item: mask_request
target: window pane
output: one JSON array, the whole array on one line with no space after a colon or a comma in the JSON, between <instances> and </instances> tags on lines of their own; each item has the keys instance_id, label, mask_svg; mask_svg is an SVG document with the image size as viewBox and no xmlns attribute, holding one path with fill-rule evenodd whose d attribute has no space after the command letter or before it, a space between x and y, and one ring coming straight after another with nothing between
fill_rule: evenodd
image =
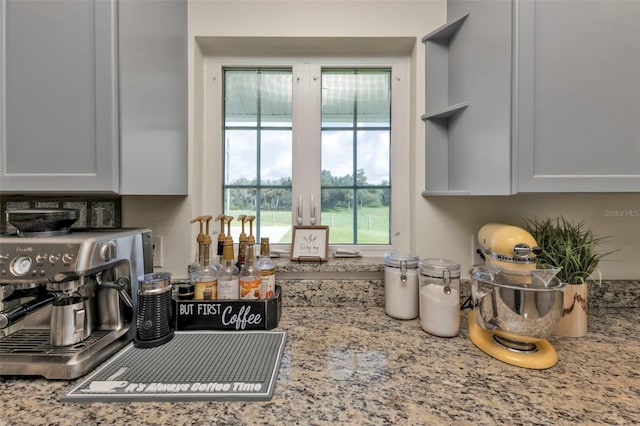
<instances>
[{"instance_id":1,"label":"window pane","mask_svg":"<svg viewBox=\"0 0 640 426\"><path fill-rule=\"evenodd\" d=\"M358 155L357 160L357 170L363 172L364 181L358 180L358 185L388 185L390 181L389 173L390 169L390 133L388 130L384 131L368 130L368 131L358 131L357 148Z\"/></svg>"},{"instance_id":2,"label":"window pane","mask_svg":"<svg viewBox=\"0 0 640 426\"><path fill-rule=\"evenodd\" d=\"M259 237L268 237L271 244L290 243L292 238L291 190L290 186L287 188L263 188L261 191L261 206L259 220ZM259 242L258 237L255 241Z\"/></svg>"},{"instance_id":3,"label":"window pane","mask_svg":"<svg viewBox=\"0 0 640 426\"><path fill-rule=\"evenodd\" d=\"M390 120L390 73L378 70L372 72L362 71L358 72L357 87L357 122L359 127L388 127Z\"/></svg>"},{"instance_id":4,"label":"window pane","mask_svg":"<svg viewBox=\"0 0 640 426\"><path fill-rule=\"evenodd\" d=\"M289 186L292 176L292 132L289 130L284 131L276 130L267 130L261 132L260 167L261 184L265 185L280 184L285 180L289 180Z\"/></svg>"},{"instance_id":5,"label":"window pane","mask_svg":"<svg viewBox=\"0 0 640 426\"><path fill-rule=\"evenodd\" d=\"M255 215L256 197L257 191L253 188L245 189L247 188L227 188L225 191L225 200L224 211L226 215L232 216L236 219L239 214L251 215ZM232 230L236 226L235 219L231 222L232 226Z\"/></svg>"},{"instance_id":6,"label":"window pane","mask_svg":"<svg viewBox=\"0 0 640 426\"><path fill-rule=\"evenodd\" d=\"M348 244L390 244L390 214L389 200L391 191L390 182L391 98L390 69L353 69L349 70L323 70L322 167L322 223L339 227L336 232L330 231L330 242Z\"/></svg>"},{"instance_id":7,"label":"window pane","mask_svg":"<svg viewBox=\"0 0 640 426\"><path fill-rule=\"evenodd\" d=\"M292 77L291 72L279 70L267 70L260 73L260 90L261 122L262 126L269 127L277 126L280 127L292 127Z\"/></svg>"},{"instance_id":8,"label":"window pane","mask_svg":"<svg viewBox=\"0 0 640 426\"><path fill-rule=\"evenodd\" d=\"M257 149L256 132L253 130L227 130L225 133L225 184L255 184L257 179Z\"/></svg>"},{"instance_id":9,"label":"window pane","mask_svg":"<svg viewBox=\"0 0 640 426\"><path fill-rule=\"evenodd\" d=\"M292 132L292 74L290 69L225 69L224 154L225 185L224 192L224 213L235 218L231 223L231 232L236 241L241 232L241 222L236 219L241 215L256 216L252 230L257 243L261 237L269 237L272 243L291 242ZM249 223L245 227L245 233L249 234L250 228Z\"/></svg>"},{"instance_id":10,"label":"window pane","mask_svg":"<svg viewBox=\"0 0 640 426\"><path fill-rule=\"evenodd\" d=\"M354 222L353 213L354 191L351 189L325 189L321 191L322 198L321 203L321 219L322 225L326 225L330 227L329 238L329 244L352 244L354 239Z\"/></svg>"},{"instance_id":11,"label":"window pane","mask_svg":"<svg viewBox=\"0 0 640 426\"><path fill-rule=\"evenodd\" d=\"M360 244L390 244L390 219L389 189L372 189L357 190L357 200L358 204L357 215L357 242Z\"/></svg>"},{"instance_id":12,"label":"window pane","mask_svg":"<svg viewBox=\"0 0 640 426\"><path fill-rule=\"evenodd\" d=\"M256 70L228 70L224 72L225 80L224 94L225 110L225 126L255 126L257 121L258 93L257 87L258 81L257 82L258 75Z\"/></svg>"},{"instance_id":13,"label":"window pane","mask_svg":"<svg viewBox=\"0 0 640 426\"><path fill-rule=\"evenodd\" d=\"M322 131L322 167L322 186L353 186L353 133L350 131Z\"/></svg>"},{"instance_id":14,"label":"window pane","mask_svg":"<svg viewBox=\"0 0 640 426\"><path fill-rule=\"evenodd\" d=\"M322 127L353 127L353 115L356 85L356 76L352 70L342 71L324 71L322 75Z\"/></svg>"},{"instance_id":15,"label":"window pane","mask_svg":"<svg viewBox=\"0 0 640 426\"><path fill-rule=\"evenodd\" d=\"M245 225L245 232L248 236L252 230L257 245L262 237L269 237L272 244L291 243L292 232L291 199L291 188L262 188L258 191L254 189L227 188L226 193L225 214L234 217L231 223L231 231L235 244L242 230L241 220L237 220L240 215L255 216L252 228L248 222ZM259 214L254 206L258 196L261 200ZM227 229L225 225L225 234Z\"/></svg>"}]
</instances>

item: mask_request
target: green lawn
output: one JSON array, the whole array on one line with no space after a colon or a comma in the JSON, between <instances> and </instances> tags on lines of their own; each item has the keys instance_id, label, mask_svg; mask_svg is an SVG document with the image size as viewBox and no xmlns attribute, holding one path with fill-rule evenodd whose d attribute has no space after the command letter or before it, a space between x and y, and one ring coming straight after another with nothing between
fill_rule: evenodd
<instances>
[{"instance_id":1,"label":"green lawn","mask_svg":"<svg viewBox=\"0 0 640 426\"><path fill-rule=\"evenodd\" d=\"M365 244L389 244L389 209L384 207L378 208L358 208L358 243ZM329 225L329 239L331 244L352 244L354 222L352 209L341 209L322 213L322 225ZM290 211L266 211L262 210L261 227L277 227L281 229L285 227L290 227L292 216ZM228 213L235 218L232 224L232 235L236 242L240 231L240 223L237 219L238 215L245 214L255 214L255 212L237 211L232 211ZM291 228L283 234L279 231L279 241L271 241L271 243L290 243L292 236ZM245 233L249 233L248 223L245 227Z\"/></svg>"}]
</instances>

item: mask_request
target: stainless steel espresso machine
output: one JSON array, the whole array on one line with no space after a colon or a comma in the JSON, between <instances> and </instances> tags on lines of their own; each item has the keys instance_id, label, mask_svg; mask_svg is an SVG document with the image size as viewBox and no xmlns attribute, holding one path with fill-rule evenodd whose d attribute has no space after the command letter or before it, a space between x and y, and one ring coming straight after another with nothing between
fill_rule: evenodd
<instances>
[{"instance_id":1,"label":"stainless steel espresso machine","mask_svg":"<svg viewBox=\"0 0 640 426\"><path fill-rule=\"evenodd\" d=\"M34 222L22 228L30 231L21 231L17 221L18 234L0 234L0 375L26 375L43 376L50 379L72 379L84 375L132 340L135 334L135 308L137 289L137 277L153 271L153 264L151 231L144 229L116 229L71 231L67 222L63 228L32 230ZM56 210L48 213L57 214L62 213Z\"/></svg>"}]
</instances>

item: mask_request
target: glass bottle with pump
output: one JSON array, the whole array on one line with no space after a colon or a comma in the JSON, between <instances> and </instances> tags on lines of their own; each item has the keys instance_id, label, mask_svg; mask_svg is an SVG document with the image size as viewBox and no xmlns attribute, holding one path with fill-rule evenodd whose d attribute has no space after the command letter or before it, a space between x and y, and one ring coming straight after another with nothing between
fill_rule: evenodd
<instances>
[{"instance_id":1,"label":"glass bottle with pump","mask_svg":"<svg viewBox=\"0 0 640 426\"><path fill-rule=\"evenodd\" d=\"M273 297L275 293L275 278L276 268L270 256L270 251L269 238L261 238L260 249L260 256L258 262L258 268L260 272L261 282L259 291L260 299L267 299Z\"/></svg>"},{"instance_id":2,"label":"glass bottle with pump","mask_svg":"<svg viewBox=\"0 0 640 426\"><path fill-rule=\"evenodd\" d=\"M218 299L227 300L239 299L239 273L234 261L233 240L230 231L230 223L233 218L227 215L225 222L228 226L228 232L225 239L224 245L222 262L218 270Z\"/></svg>"},{"instance_id":3,"label":"glass bottle with pump","mask_svg":"<svg viewBox=\"0 0 640 426\"><path fill-rule=\"evenodd\" d=\"M240 273L240 299L250 299L254 300L260 298L259 292L261 281L260 271L255 266L255 238L252 232L252 224L255 217L250 215L247 219L250 225L250 234L248 238L247 249L244 264Z\"/></svg>"},{"instance_id":4,"label":"glass bottle with pump","mask_svg":"<svg viewBox=\"0 0 640 426\"><path fill-rule=\"evenodd\" d=\"M219 265L221 265L223 261L224 245L226 238L224 231L224 227L226 222L227 215L221 214L215 218L215 221L220 221L220 232L218 236L217 243L216 259Z\"/></svg>"},{"instance_id":5,"label":"glass bottle with pump","mask_svg":"<svg viewBox=\"0 0 640 426\"><path fill-rule=\"evenodd\" d=\"M178 292L178 300L189 300L194 299L194 295L196 275L198 271L203 268L204 264L203 255L204 257L204 245L206 237L203 228L205 221L211 219L211 216L199 216L191 220L191 224L198 222L199 224L199 231L197 238L196 252L194 262L188 265L189 283L181 283L177 284Z\"/></svg>"},{"instance_id":6,"label":"glass bottle with pump","mask_svg":"<svg viewBox=\"0 0 640 426\"><path fill-rule=\"evenodd\" d=\"M202 257L203 259L203 263L202 267L198 268L195 274L194 299L199 300L213 300L217 299L217 269L210 261L210 252L211 238L209 234L209 224L212 216L205 217L206 228L206 232L204 240Z\"/></svg>"},{"instance_id":7,"label":"glass bottle with pump","mask_svg":"<svg viewBox=\"0 0 640 426\"><path fill-rule=\"evenodd\" d=\"M245 232L245 224L247 220L247 215L239 215L237 220L241 222L241 232L239 236L238 245L238 253L236 265L239 269L243 266L245 258L246 253L246 249L248 241L248 237Z\"/></svg>"},{"instance_id":8,"label":"glass bottle with pump","mask_svg":"<svg viewBox=\"0 0 640 426\"><path fill-rule=\"evenodd\" d=\"M203 265L203 247L205 236L203 229L204 221L204 216L199 216L191 220L191 223L199 222L199 232L197 236L197 240L196 253L194 262L188 265L188 272L192 286L195 282L195 274L198 269Z\"/></svg>"},{"instance_id":9,"label":"glass bottle with pump","mask_svg":"<svg viewBox=\"0 0 640 426\"><path fill-rule=\"evenodd\" d=\"M259 299L259 291L261 280L260 271L255 266L255 254L254 245L250 239L247 245L247 251L244 264L242 269L240 272L240 299L250 299L252 300Z\"/></svg>"}]
</instances>

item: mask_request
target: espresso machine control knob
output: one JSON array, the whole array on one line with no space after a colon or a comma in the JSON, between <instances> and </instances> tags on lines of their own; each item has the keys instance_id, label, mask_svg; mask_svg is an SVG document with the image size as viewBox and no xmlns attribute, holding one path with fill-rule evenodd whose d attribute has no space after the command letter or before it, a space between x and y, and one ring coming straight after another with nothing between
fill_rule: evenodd
<instances>
[{"instance_id":1,"label":"espresso machine control knob","mask_svg":"<svg viewBox=\"0 0 640 426\"><path fill-rule=\"evenodd\" d=\"M115 258L116 256L116 245L113 241L109 241L109 242L104 243L100 249L100 254L101 258L105 261L109 261Z\"/></svg>"},{"instance_id":2,"label":"espresso machine control knob","mask_svg":"<svg viewBox=\"0 0 640 426\"><path fill-rule=\"evenodd\" d=\"M18 277L23 276L29 273L31 269L33 262L31 258L27 256L19 256L12 261L10 266L12 274Z\"/></svg>"},{"instance_id":3,"label":"espresso machine control knob","mask_svg":"<svg viewBox=\"0 0 640 426\"><path fill-rule=\"evenodd\" d=\"M62 255L62 260L65 265L69 265L73 262L75 258L75 254L73 253L66 253Z\"/></svg>"}]
</instances>

